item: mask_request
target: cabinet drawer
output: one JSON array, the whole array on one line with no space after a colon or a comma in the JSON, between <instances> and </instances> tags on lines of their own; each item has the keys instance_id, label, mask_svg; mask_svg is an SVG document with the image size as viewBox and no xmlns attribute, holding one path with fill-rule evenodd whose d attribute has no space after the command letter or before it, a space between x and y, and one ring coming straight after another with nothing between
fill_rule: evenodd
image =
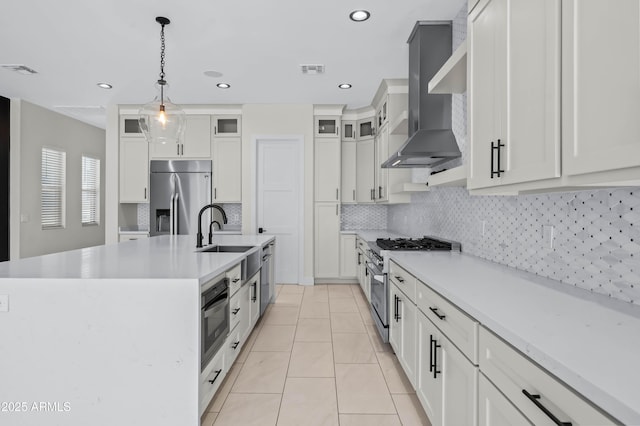
<instances>
[{"instance_id":1,"label":"cabinet drawer","mask_svg":"<svg viewBox=\"0 0 640 426\"><path fill-rule=\"evenodd\" d=\"M234 296L231 297L229 305L229 318L230 316L229 327L230 333L232 333L238 324L239 324L244 313L242 309L242 297L241 292L237 292Z\"/></svg>"},{"instance_id":2,"label":"cabinet drawer","mask_svg":"<svg viewBox=\"0 0 640 426\"><path fill-rule=\"evenodd\" d=\"M416 303L419 309L451 340L472 363L478 365L478 323L472 318L467 315L431 289L422 282L418 281L416 287Z\"/></svg>"},{"instance_id":3,"label":"cabinet drawer","mask_svg":"<svg viewBox=\"0 0 640 426\"><path fill-rule=\"evenodd\" d=\"M574 425L609 425L615 423L591 405L516 350L481 326L479 333L480 363L480 369L513 404L535 425L551 425L555 424L549 415L545 414L536 404L534 400L547 410L561 422L570 422ZM536 397L525 395L525 391Z\"/></svg>"},{"instance_id":4,"label":"cabinet drawer","mask_svg":"<svg viewBox=\"0 0 640 426\"><path fill-rule=\"evenodd\" d=\"M242 284L241 275L241 264L239 263L231 269L225 273L225 277L229 279L229 294L232 296L239 290Z\"/></svg>"},{"instance_id":5,"label":"cabinet drawer","mask_svg":"<svg viewBox=\"0 0 640 426\"><path fill-rule=\"evenodd\" d=\"M215 393L224 379L227 373L227 370L225 362L225 350L219 350L212 360L202 372L200 378L200 384L199 395L200 399L199 406L201 415L206 409Z\"/></svg>"},{"instance_id":6,"label":"cabinet drawer","mask_svg":"<svg viewBox=\"0 0 640 426\"><path fill-rule=\"evenodd\" d=\"M231 366L237 357L241 350L244 343L242 334L242 330L240 330L240 327L236 327L229 335L225 341L226 359L227 365Z\"/></svg>"},{"instance_id":7,"label":"cabinet drawer","mask_svg":"<svg viewBox=\"0 0 640 426\"><path fill-rule=\"evenodd\" d=\"M394 262L392 261L389 268L389 278L414 304L416 299L416 278L409 273Z\"/></svg>"}]
</instances>

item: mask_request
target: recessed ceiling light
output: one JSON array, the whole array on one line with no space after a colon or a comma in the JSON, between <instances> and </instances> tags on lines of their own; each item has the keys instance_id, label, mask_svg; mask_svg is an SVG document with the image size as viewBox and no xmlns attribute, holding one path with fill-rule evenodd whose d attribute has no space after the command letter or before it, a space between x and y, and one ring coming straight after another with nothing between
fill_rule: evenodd
<instances>
[{"instance_id":1,"label":"recessed ceiling light","mask_svg":"<svg viewBox=\"0 0 640 426\"><path fill-rule=\"evenodd\" d=\"M369 12L365 10L356 10L352 12L351 12L349 16L352 21L359 22L366 21L370 16L370 12Z\"/></svg>"},{"instance_id":2,"label":"recessed ceiling light","mask_svg":"<svg viewBox=\"0 0 640 426\"><path fill-rule=\"evenodd\" d=\"M340 84L337 86L341 89L349 89L353 86L352 85L347 83L342 83L344 84Z\"/></svg>"},{"instance_id":3,"label":"recessed ceiling light","mask_svg":"<svg viewBox=\"0 0 640 426\"><path fill-rule=\"evenodd\" d=\"M110 84L102 82L103 83L97 83L97 86L103 89L111 89L113 86Z\"/></svg>"},{"instance_id":4,"label":"recessed ceiling light","mask_svg":"<svg viewBox=\"0 0 640 426\"><path fill-rule=\"evenodd\" d=\"M217 87L223 89L227 89L231 87L230 84L224 83L219 83L218 82Z\"/></svg>"}]
</instances>

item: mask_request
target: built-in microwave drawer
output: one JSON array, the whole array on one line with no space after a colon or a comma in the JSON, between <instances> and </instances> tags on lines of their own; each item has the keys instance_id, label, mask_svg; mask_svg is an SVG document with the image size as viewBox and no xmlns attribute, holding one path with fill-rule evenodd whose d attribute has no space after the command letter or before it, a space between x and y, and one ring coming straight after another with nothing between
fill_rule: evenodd
<instances>
[{"instance_id":1,"label":"built-in microwave drawer","mask_svg":"<svg viewBox=\"0 0 640 426\"><path fill-rule=\"evenodd\" d=\"M459 309L434 291L422 282L418 281L416 287L416 304L421 311L429 318L474 365L478 365L478 322Z\"/></svg>"},{"instance_id":2,"label":"built-in microwave drawer","mask_svg":"<svg viewBox=\"0 0 640 426\"><path fill-rule=\"evenodd\" d=\"M480 327L479 336L480 360L480 370L507 398L519 410L535 425L553 425L562 422L569 422L574 425L611 425L615 423L590 404L534 363L527 357L483 327ZM558 422L552 421L553 416Z\"/></svg>"},{"instance_id":3,"label":"built-in microwave drawer","mask_svg":"<svg viewBox=\"0 0 640 426\"><path fill-rule=\"evenodd\" d=\"M231 269L227 271L225 275L229 280L229 293L232 297L240 288L242 284L242 273L241 262Z\"/></svg>"},{"instance_id":4,"label":"built-in microwave drawer","mask_svg":"<svg viewBox=\"0 0 640 426\"><path fill-rule=\"evenodd\" d=\"M397 264L391 260L389 268L389 278L414 304L416 299L416 278L401 267Z\"/></svg>"}]
</instances>

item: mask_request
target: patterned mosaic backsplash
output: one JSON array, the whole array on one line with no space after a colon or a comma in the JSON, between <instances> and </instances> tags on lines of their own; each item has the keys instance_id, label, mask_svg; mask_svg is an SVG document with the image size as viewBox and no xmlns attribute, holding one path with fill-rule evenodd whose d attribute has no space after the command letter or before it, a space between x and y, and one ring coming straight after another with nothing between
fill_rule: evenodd
<instances>
[{"instance_id":1,"label":"patterned mosaic backsplash","mask_svg":"<svg viewBox=\"0 0 640 426\"><path fill-rule=\"evenodd\" d=\"M430 192L413 194L411 204L390 206L388 212L388 228L412 236L432 235L461 242L463 252L618 299L640 305L640 188L632 188L516 196L470 196L464 188L433 188ZM463 154L462 159L466 162L466 95L453 95L452 110L452 126ZM453 49L466 37L466 5L453 21ZM413 169L412 178L414 182L425 182L430 169ZM448 168L463 163L457 160L442 166ZM553 245L549 243L549 232L553 232Z\"/></svg>"},{"instance_id":2,"label":"patterned mosaic backsplash","mask_svg":"<svg viewBox=\"0 0 640 426\"><path fill-rule=\"evenodd\" d=\"M239 203L234 203L232 204L221 204L227 216L228 220L228 225L242 225L242 205ZM137 204L137 223L139 227L143 228L149 228L149 204Z\"/></svg>"},{"instance_id":3,"label":"patterned mosaic backsplash","mask_svg":"<svg viewBox=\"0 0 640 426\"><path fill-rule=\"evenodd\" d=\"M383 205L357 205L343 204L341 207L341 230L348 230L375 229L387 229L387 213L388 207Z\"/></svg>"}]
</instances>

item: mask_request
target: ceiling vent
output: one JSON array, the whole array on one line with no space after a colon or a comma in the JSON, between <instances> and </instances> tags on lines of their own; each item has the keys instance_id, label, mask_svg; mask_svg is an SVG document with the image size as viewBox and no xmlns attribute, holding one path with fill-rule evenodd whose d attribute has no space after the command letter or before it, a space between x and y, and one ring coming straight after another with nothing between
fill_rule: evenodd
<instances>
[{"instance_id":1,"label":"ceiling vent","mask_svg":"<svg viewBox=\"0 0 640 426\"><path fill-rule=\"evenodd\" d=\"M1 67L24 75L28 75L37 74L37 71L24 65L18 64L6 64L4 65L0 65Z\"/></svg>"},{"instance_id":2,"label":"ceiling vent","mask_svg":"<svg viewBox=\"0 0 640 426\"><path fill-rule=\"evenodd\" d=\"M302 73L305 74L313 75L318 74L323 74L325 71L325 66L320 64L302 64L301 67Z\"/></svg>"}]
</instances>

